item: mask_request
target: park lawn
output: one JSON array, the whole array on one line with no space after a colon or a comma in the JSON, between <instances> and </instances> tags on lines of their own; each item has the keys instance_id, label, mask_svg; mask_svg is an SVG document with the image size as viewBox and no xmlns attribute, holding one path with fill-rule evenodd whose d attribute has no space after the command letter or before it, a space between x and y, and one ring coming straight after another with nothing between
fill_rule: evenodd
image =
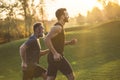
<instances>
[{"instance_id":1,"label":"park lawn","mask_svg":"<svg viewBox=\"0 0 120 80\"><path fill-rule=\"evenodd\" d=\"M119 21L112 21L114 22L105 23L100 25L96 27L82 28L77 27L66 29L66 40L70 40L72 38L76 38L78 39L78 43L76 45L70 46L70 45L65 47L65 49L64 56L69 60L74 72L75 76L75 80L120 80L120 25L119 27L120 23ZM21 62L19 54L19 46L27 39L23 39L19 40L4 44L0 45L0 80L21 80L22 74L20 65ZM47 65L46 56L42 56L40 60L40 64L44 67L47 68ZM67 80L59 71L56 80ZM41 45L43 45L43 49L45 49L45 47L43 41L41 41ZM39 79L34 79L37 80L42 80L41 78Z\"/></svg>"}]
</instances>

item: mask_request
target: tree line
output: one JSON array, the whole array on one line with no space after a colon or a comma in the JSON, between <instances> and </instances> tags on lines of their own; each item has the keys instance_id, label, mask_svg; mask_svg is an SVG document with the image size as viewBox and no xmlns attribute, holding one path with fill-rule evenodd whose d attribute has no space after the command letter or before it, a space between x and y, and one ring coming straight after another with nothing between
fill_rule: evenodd
<instances>
[{"instance_id":1,"label":"tree line","mask_svg":"<svg viewBox=\"0 0 120 80\"><path fill-rule=\"evenodd\" d=\"M108 4L103 6L105 7L102 9L102 10L97 7L95 7L90 11L88 11L87 16L84 16L80 14L76 17L76 22L81 24L82 23L94 23L103 22L109 20L117 20L115 19L119 20L120 18L120 5L116 4L118 3L108 2Z\"/></svg>"},{"instance_id":2,"label":"tree line","mask_svg":"<svg viewBox=\"0 0 120 80\"><path fill-rule=\"evenodd\" d=\"M44 0L40 0L37 6L36 4L35 6L34 1L36 0L15 0L15 2L11 4L6 2L7 1L1 0L0 1L0 43L7 42L11 41L12 40L23 38L27 37L27 36L31 35L32 31L32 26L34 22L41 21L45 27L45 31L47 32L49 28L55 21L56 20L52 20L50 21L46 20L46 13L44 7L45 9L45 5ZM90 23L94 23L103 22L107 20L115 19L119 19L120 17L120 5L116 4L118 3L109 2L107 5L103 4L104 8L101 10L97 7L95 7L91 10L93 11L88 11L87 16L84 16L79 13L79 15L73 19L72 18L71 21L74 20L79 24ZM24 19L22 19L18 18L18 14L19 16L20 17ZM106 0L103 0L104 1Z\"/></svg>"}]
</instances>

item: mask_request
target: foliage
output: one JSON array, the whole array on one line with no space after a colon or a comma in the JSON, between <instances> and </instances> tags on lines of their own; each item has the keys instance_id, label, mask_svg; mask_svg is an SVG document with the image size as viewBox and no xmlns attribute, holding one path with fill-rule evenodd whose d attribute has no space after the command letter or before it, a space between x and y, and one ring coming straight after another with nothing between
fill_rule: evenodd
<instances>
[{"instance_id":1,"label":"foliage","mask_svg":"<svg viewBox=\"0 0 120 80\"><path fill-rule=\"evenodd\" d=\"M78 15L76 19L78 21L79 20L78 24L80 22L84 23L88 22L86 23L94 23L103 22L107 20L116 19L120 19L120 5L116 3L110 2L108 2L108 5L106 2L105 4L106 0L104 1L105 0L102 1L104 4L103 5L103 9L99 9L98 7L94 7L90 12L89 10L86 17L85 17L81 15Z\"/></svg>"},{"instance_id":2,"label":"foliage","mask_svg":"<svg viewBox=\"0 0 120 80\"><path fill-rule=\"evenodd\" d=\"M67 59L69 60L71 65L72 65L75 76L75 80L119 80L120 78L120 53L119 47L120 45L119 40L120 42L120 36L119 31L120 29L119 24L120 26L120 21L110 21L112 22L107 22L98 26L91 28L81 29L80 27L76 27L67 29L66 35L66 39L69 40L72 38L76 38L78 39L78 43L76 45L72 46L67 46L66 45L64 54ZM20 65L21 62L19 52L19 46L27 39L23 39L15 41L0 45L0 53L1 51L0 58L0 80L21 80L22 78L22 74ZM41 66L47 68L47 63L46 56L42 56L44 57L41 57L40 62ZM58 72L58 74L56 80L68 80L62 74ZM43 48L44 46L44 44L42 40L41 41ZM36 80L42 80L41 78L39 79L33 79Z\"/></svg>"},{"instance_id":3,"label":"foliage","mask_svg":"<svg viewBox=\"0 0 120 80\"><path fill-rule=\"evenodd\" d=\"M45 28L45 32L49 31L50 27L52 26L54 21L49 21L45 20L47 16L46 15L45 9L44 9L46 5L45 6L44 0L40 0L38 4L36 6L34 3L35 0L15 0L15 2L11 4L4 0L0 0L0 43L17 39L21 38L26 37L32 34L32 25L36 22L40 21L41 23L42 21ZM79 25L80 23L81 27L83 25L90 24L94 24L103 22L109 20L113 20L120 19L120 5L119 5L116 3L111 2L112 0L109 1L107 0L97 0L102 4L104 8L102 9L97 8L99 7L95 7L90 11L88 11L87 16L83 16L80 12L77 17L73 18L70 18L70 23L67 24L67 26L75 25ZM18 15L23 18L19 18L17 17ZM107 4L107 1L109 2Z\"/></svg>"}]
</instances>

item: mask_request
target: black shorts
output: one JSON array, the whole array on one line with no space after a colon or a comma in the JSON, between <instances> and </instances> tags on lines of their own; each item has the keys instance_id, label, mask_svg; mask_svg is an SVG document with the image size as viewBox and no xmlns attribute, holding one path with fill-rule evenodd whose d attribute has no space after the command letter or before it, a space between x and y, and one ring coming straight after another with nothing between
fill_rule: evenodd
<instances>
[{"instance_id":1,"label":"black shorts","mask_svg":"<svg viewBox=\"0 0 120 80\"><path fill-rule=\"evenodd\" d=\"M47 76L52 76L56 77L56 75L58 70L64 74L65 75L72 73L72 69L69 63L64 57L59 61L54 61L54 60L52 55L48 55L48 69Z\"/></svg>"},{"instance_id":2,"label":"black shorts","mask_svg":"<svg viewBox=\"0 0 120 80\"><path fill-rule=\"evenodd\" d=\"M46 73L46 70L43 68L37 65L35 66L27 66L29 67L25 70L23 70L23 80L25 80L35 78L42 76L43 73Z\"/></svg>"}]
</instances>

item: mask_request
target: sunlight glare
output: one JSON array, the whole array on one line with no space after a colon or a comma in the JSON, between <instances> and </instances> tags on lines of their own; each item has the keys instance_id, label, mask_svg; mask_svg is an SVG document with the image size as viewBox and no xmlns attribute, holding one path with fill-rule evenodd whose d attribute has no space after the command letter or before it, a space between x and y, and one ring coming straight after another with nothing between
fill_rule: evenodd
<instances>
[{"instance_id":1,"label":"sunlight glare","mask_svg":"<svg viewBox=\"0 0 120 80\"><path fill-rule=\"evenodd\" d=\"M83 15L84 16L86 16L88 11L90 11L95 7L97 7L102 10L103 9L103 5L99 2L97 1L99 0L34 0L34 5L36 6L41 5L40 2L41 1L45 1L42 3L46 3L42 5L44 5L44 10L48 20L55 19L56 19L55 16L55 11L59 8L67 8L68 12L70 17L74 17L78 15L79 13ZM5 0L5 1L9 6L9 4L13 4L18 0ZM105 0L107 1L116 2L116 3L120 4L120 0ZM39 13L39 11L35 11L37 12L38 15Z\"/></svg>"},{"instance_id":2,"label":"sunlight glare","mask_svg":"<svg viewBox=\"0 0 120 80\"><path fill-rule=\"evenodd\" d=\"M34 2L35 6L39 5L40 1L41 0L34 0Z\"/></svg>"},{"instance_id":3,"label":"sunlight glare","mask_svg":"<svg viewBox=\"0 0 120 80\"><path fill-rule=\"evenodd\" d=\"M15 0L6 0L4 1L8 4L13 4L17 1Z\"/></svg>"},{"instance_id":4,"label":"sunlight glare","mask_svg":"<svg viewBox=\"0 0 120 80\"><path fill-rule=\"evenodd\" d=\"M57 9L62 7L67 8L68 12L70 16L70 17L74 17L78 15L79 13L85 16L88 14L86 13L94 8L92 7L100 7L98 8L102 9L102 5L96 0L77 0L73 1L75 0L68 0L70 1L66 0L62 1L64 0L56 0L52 1L48 0L45 0L46 6L48 7L45 8L47 13L49 14L48 18L51 19L54 17L55 17L55 12Z\"/></svg>"}]
</instances>

